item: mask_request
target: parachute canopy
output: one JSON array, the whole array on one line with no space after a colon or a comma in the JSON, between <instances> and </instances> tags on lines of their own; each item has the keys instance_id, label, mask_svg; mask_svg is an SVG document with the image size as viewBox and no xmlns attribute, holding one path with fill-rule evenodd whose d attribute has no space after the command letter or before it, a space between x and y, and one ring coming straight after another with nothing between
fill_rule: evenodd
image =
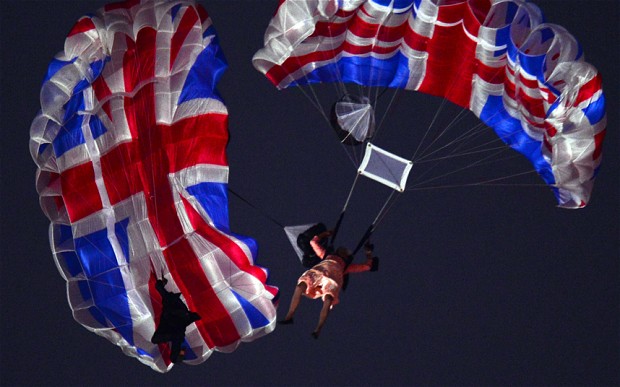
<instances>
[{"instance_id":1,"label":"parachute canopy","mask_svg":"<svg viewBox=\"0 0 620 387\"><path fill-rule=\"evenodd\" d=\"M370 0L326 1L283 0L265 33L264 46L254 55L253 64L279 89L306 84L342 81L367 86L380 86L418 91L442 97L473 112L507 144L527 157L545 182L553 188L560 206L570 208L584 207L590 198L594 179L601 160L601 150L606 126L605 101L601 86L601 77L593 66L585 62L582 50L573 36L560 26L544 23L541 11L534 4L520 0Z\"/></svg>"},{"instance_id":2,"label":"parachute canopy","mask_svg":"<svg viewBox=\"0 0 620 387\"><path fill-rule=\"evenodd\" d=\"M201 364L214 350L231 351L242 341L250 341L271 332L275 325L277 289L267 284L267 270L254 265L257 252L256 241L230 231L227 203L228 166L225 149L228 139L227 110L215 87L227 66L207 11L189 1L143 1L114 3L78 20L66 39L64 48L51 63L41 91L41 110L31 125L31 154L38 167L37 186L43 211L50 218L50 243L60 274L66 279L68 299L76 321L122 348L123 352L163 373L171 368L169 344L154 345L150 341L161 315L161 299L155 288L155 279L163 275L168 279L167 289L181 294L188 308L203 317L186 328L186 363Z\"/></svg>"}]
</instances>

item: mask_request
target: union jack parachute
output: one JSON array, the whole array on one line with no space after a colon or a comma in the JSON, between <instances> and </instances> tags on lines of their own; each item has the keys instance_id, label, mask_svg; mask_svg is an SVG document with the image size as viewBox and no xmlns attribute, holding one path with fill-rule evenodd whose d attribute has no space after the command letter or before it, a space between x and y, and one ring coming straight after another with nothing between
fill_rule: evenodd
<instances>
[{"instance_id":1,"label":"union jack parachute","mask_svg":"<svg viewBox=\"0 0 620 387\"><path fill-rule=\"evenodd\" d=\"M593 182L601 161L601 149L606 127L605 100L601 86L601 77L593 66L585 62L582 50L575 38L561 26L545 23L540 9L532 3L518 0L283 0L265 32L264 47L254 55L253 64L279 89L316 83L337 82L411 90L442 97L472 112L495 132L504 143L526 156L547 185L552 187L560 207L577 208L585 206L590 198ZM344 137L356 138L366 130L357 126L361 122L371 122L370 131L374 130L374 121L368 118L369 107L363 105L347 114L338 114L339 105L335 105L338 124L350 116L354 120Z\"/></svg>"},{"instance_id":2,"label":"union jack parachute","mask_svg":"<svg viewBox=\"0 0 620 387\"><path fill-rule=\"evenodd\" d=\"M157 371L164 372L171 368L169 344L154 345L150 342L161 314L161 299L154 286L157 277L166 276L169 290L180 293L188 307L203 318L187 327L185 346L189 348L184 360L192 365L205 361L214 350L232 352L241 341L251 341L274 330L278 289L267 284L268 271L254 264L257 253L256 241L230 231L227 203L228 164L226 156L228 111L215 87L227 66L208 13L192 1L140 1L117 2L106 6L93 15L80 18L68 35L63 49L50 64L41 91L41 110L32 123L30 149L38 168L36 183L42 209L50 220L50 243L59 271L66 280L68 298L75 320Z\"/></svg>"}]
</instances>

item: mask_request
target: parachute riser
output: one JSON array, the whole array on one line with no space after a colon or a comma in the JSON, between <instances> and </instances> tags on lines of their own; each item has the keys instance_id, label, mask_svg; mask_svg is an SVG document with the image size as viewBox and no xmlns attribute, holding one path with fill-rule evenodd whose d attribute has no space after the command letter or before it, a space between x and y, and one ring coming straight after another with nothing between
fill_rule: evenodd
<instances>
[{"instance_id":1,"label":"parachute riser","mask_svg":"<svg viewBox=\"0 0 620 387\"><path fill-rule=\"evenodd\" d=\"M367 242L374 231L375 227L375 225L373 222L368 228L361 239L360 240L352 253L353 256L358 252L363 245Z\"/></svg>"}]
</instances>

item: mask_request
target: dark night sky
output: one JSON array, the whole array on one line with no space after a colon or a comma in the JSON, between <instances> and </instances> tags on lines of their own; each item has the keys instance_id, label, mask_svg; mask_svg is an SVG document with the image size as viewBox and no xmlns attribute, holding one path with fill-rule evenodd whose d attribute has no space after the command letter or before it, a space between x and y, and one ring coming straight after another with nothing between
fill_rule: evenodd
<instances>
[{"instance_id":1,"label":"dark night sky","mask_svg":"<svg viewBox=\"0 0 620 387\"><path fill-rule=\"evenodd\" d=\"M603 165L589 207L575 211L558 209L549 189L526 186L466 187L405 192L372 238L382 264L380 272L355 275L317 342L310 337L321 304L303 299L294 325L284 327L229 354L215 353L201 366L179 366L163 376L122 353L119 348L83 328L73 320L65 297L65 285L55 266L47 237L48 221L40 210L34 184L35 167L28 150L29 126L39 108L38 93L48 62L62 47L67 32L80 15L97 10L105 1L0 1L1 32L2 222L1 244L2 306L1 385L228 385L562 385L619 385L620 243L618 128L620 107L619 54L620 3L616 1L537 0L548 21L565 26L583 45L587 60L602 72L607 102L608 127ZM278 0L201 0L215 24L230 67L218 87L229 109L231 139L229 147L230 187L281 222L289 225L336 220L354 175L354 169L329 129L298 90L277 91L251 64L252 55L261 45L264 31ZM271 269L271 281L281 289L279 316L283 316L301 268L282 230L245 203L230 197L231 225L236 232L254 237L260 244L259 264ZM409 141L397 133L415 126L438 107L432 98L403 92L387 123L397 134L386 134L379 145L395 151ZM354 243L375 215L386 193L373 182L362 182L341 235L343 243ZM501 161L495 168L523 170L522 160Z\"/></svg>"}]
</instances>

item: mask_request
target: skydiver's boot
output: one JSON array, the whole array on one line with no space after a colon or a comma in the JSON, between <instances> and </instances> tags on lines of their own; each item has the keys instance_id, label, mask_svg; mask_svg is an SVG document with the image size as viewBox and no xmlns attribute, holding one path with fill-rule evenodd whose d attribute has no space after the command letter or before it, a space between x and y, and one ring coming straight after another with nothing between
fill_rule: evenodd
<instances>
[{"instance_id":1,"label":"skydiver's boot","mask_svg":"<svg viewBox=\"0 0 620 387\"><path fill-rule=\"evenodd\" d=\"M374 272L378 271L379 267L379 257L372 257L372 262L370 271L373 272Z\"/></svg>"},{"instance_id":2,"label":"skydiver's boot","mask_svg":"<svg viewBox=\"0 0 620 387\"><path fill-rule=\"evenodd\" d=\"M366 242L364 246L365 252L368 255L372 254L372 253L374 250L374 244L372 244L368 241L369 242Z\"/></svg>"},{"instance_id":3,"label":"skydiver's boot","mask_svg":"<svg viewBox=\"0 0 620 387\"><path fill-rule=\"evenodd\" d=\"M364 246L365 252L367 259L371 259L372 260L371 267L370 271L373 272L378 271L379 263L379 259L378 257L374 257L372 256L374 248L374 244L372 244L368 241Z\"/></svg>"}]
</instances>

